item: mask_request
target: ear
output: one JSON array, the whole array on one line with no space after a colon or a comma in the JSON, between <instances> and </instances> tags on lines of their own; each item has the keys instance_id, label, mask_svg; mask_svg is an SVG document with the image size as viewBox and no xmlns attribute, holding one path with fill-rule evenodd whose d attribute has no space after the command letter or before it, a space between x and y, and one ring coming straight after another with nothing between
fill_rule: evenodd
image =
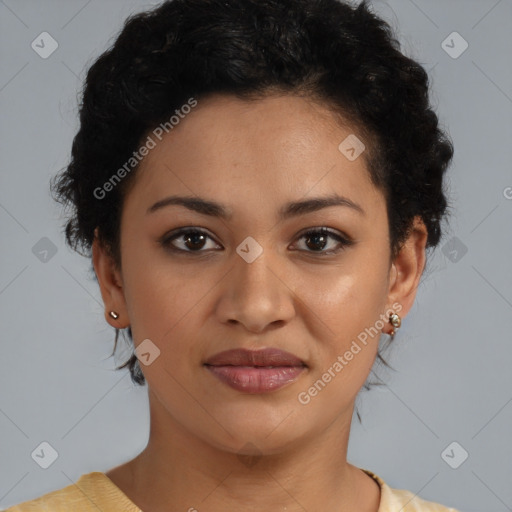
<instances>
[{"instance_id":1,"label":"ear","mask_svg":"<svg viewBox=\"0 0 512 512\"><path fill-rule=\"evenodd\" d=\"M95 271L99 284L101 293L105 307L105 319L111 326L121 329L130 325L124 294L121 272L116 267L113 259L109 252L100 242L97 233L98 229L96 227L94 239L92 246L92 258ZM112 318L108 312L114 311L120 316L116 319Z\"/></svg>"},{"instance_id":2,"label":"ear","mask_svg":"<svg viewBox=\"0 0 512 512\"><path fill-rule=\"evenodd\" d=\"M421 218L417 216L414 220L410 234L392 263L390 270L388 297L389 309L393 309L400 314L402 318L407 314L412 307L415 299L417 290L426 262L426 257L425 252L428 233L427 229ZM400 304L401 308L391 308L392 304Z\"/></svg>"}]
</instances>

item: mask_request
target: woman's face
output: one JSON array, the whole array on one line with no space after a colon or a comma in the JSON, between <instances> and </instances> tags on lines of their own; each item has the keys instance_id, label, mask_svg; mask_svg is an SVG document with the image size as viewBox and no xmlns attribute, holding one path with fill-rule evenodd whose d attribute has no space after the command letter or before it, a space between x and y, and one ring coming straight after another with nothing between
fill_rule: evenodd
<instances>
[{"instance_id":1,"label":"woman's face","mask_svg":"<svg viewBox=\"0 0 512 512\"><path fill-rule=\"evenodd\" d=\"M134 186L125 198L121 226L122 268L115 302L110 304L130 326L150 392L151 406L159 417L214 446L237 453L249 442L265 454L314 437L329 427L349 426L355 398L368 375L375 357L381 332L389 332L389 310L408 311L412 298L404 302L393 285L398 274L389 263L388 222L384 195L371 184L364 159L340 144L355 132L338 124L328 109L295 96L270 97L251 103L228 97L215 96L200 103L161 139L143 160ZM291 353L303 362L303 369L213 369L204 363L219 352L241 348L253 350L276 348ZM173 195L217 204L200 212L177 203L161 204ZM256 383L256 388L236 389L217 376L224 372L239 384ZM263 372L275 383L283 375L295 375L295 379L271 390ZM348 202L321 208L321 201L338 195ZM304 233L324 227L329 233Z\"/></svg>"}]
</instances>

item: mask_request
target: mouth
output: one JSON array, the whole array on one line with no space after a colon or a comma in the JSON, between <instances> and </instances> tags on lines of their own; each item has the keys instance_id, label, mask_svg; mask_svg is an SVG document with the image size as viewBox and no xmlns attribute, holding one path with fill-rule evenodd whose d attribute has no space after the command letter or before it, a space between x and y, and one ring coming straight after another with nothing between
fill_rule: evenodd
<instances>
[{"instance_id":1,"label":"mouth","mask_svg":"<svg viewBox=\"0 0 512 512\"><path fill-rule=\"evenodd\" d=\"M295 381L307 369L307 365L302 360L290 353L277 349L270 348L256 351L243 349L228 350L217 354L207 360L204 365L212 374L222 382L235 390L253 394L270 392L281 388Z\"/></svg>"}]
</instances>

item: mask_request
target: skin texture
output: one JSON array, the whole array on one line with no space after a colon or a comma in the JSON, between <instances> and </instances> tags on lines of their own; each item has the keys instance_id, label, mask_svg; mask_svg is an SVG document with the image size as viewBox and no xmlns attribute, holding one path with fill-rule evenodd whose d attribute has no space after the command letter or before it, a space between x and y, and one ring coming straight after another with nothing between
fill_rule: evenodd
<instances>
[{"instance_id":1,"label":"skin texture","mask_svg":"<svg viewBox=\"0 0 512 512\"><path fill-rule=\"evenodd\" d=\"M251 510L351 510L378 512L380 488L371 478L346 460L351 420L356 396L367 378L377 352L379 336L370 337L367 344L306 406L297 400L298 393L308 390L349 348L358 335L398 303L402 320L411 308L425 262L426 227L418 220L397 258L391 263L385 197L370 181L363 156L351 162L337 149L341 141L356 131L342 124L327 107L294 95L269 96L253 103L219 95L201 101L145 158L124 203L121 224L121 268L117 268L96 239L93 246L93 260L106 310L106 321L119 329L131 325L135 346L148 338L160 349L160 356L147 366L140 364L148 384L151 424L149 443L140 455L106 474L143 510ZM223 350L242 347L252 349L276 346L301 358L308 367L296 381L270 393L252 395L234 390L214 377L203 365L207 358ZM348 198L362 207L364 214L345 206L334 206L281 221L276 215L284 203L327 196L335 192ZM230 220L207 216L173 204L147 215L147 209L157 201L174 194L209 199L223 204L233 212ZM190 242L182 235L167 244L190 252L173 253L158 242L164 235L184 226L203 230L210 238ZM322 254L341 245L330 236L323 241L301 236L303 231L324 226L355 241L335 254ZM264 251L252 264L244 260L235 250L250 235ZM387 322L380 330L388 334L393 327ZM120 315L116 321L107 314L112 310Z\"/></svg>"}]
</instances>

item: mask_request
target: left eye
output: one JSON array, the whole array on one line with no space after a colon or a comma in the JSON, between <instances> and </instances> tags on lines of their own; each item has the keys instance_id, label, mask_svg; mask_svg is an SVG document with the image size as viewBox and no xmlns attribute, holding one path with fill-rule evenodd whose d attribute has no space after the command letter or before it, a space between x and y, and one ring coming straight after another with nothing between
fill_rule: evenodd
<instances>
[{"instance_id":1,"label":"left eye","mask_svg":"<svg viewBox=\"0 0 512 512\"><path fill-rule=\"evenodd\" d=\"M305 238L307 241L307 247L321 246L319 250L307 251L308 252L317 252L323 255L335 254L343 250L346 246L350 246L353 242L337 233L324 228L314 229L308 231L300 236L298 240ZM336 240L338 247L327 251L323 251L329 238L332 240Z\"/></svg>"},{"instance_id":2,"label":"left eye","mask_svg":"<svg viewBox=\"0 0 512 512\"><path fill-rule=\"evenodd\" d=\"M322 255L326 255L338 253L346 247L352 245L353 241L325 228L309 230L298 237L298 240L306 239L306 245L309 249L314 248L313 250L306 250L306 252L320 253ZM213 240L207 233L198 229L187 228L179 231L167 236L162 239L161 244L165 247L173 251L186 253L187 252L207 252L204 249L208 239ZM337 242L330 250L324 251L329 239L334 240ZM181 238L183 248L177 247L174 242L179 240Z\"/></svg>"}]
</instances>

